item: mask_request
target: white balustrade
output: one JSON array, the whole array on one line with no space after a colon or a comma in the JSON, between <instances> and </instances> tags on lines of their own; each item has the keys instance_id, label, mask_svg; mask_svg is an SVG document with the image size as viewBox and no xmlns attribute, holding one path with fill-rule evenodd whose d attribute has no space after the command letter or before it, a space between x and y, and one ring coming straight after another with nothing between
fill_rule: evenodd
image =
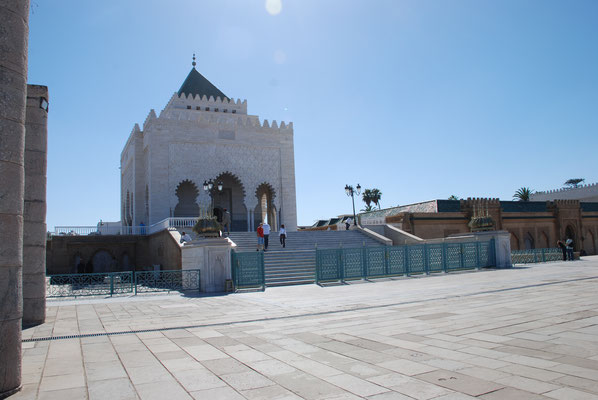
<instances>
[{"instance_id":1,"label":"white balustrade","mask_svg":"<svg viewBox=\"0 0 598 400\"><path fill-rule=\"evenodd\" d=\"M76 236L99 235L143 235L152 234L170 228L174 228L178 229L185 228L191 229L197 223L198 217L179 217L175 218L167 218L156 223L150 226L118 226L110 225L88 226L56 226L52 236Z\"/></svg>"}]
</instances>

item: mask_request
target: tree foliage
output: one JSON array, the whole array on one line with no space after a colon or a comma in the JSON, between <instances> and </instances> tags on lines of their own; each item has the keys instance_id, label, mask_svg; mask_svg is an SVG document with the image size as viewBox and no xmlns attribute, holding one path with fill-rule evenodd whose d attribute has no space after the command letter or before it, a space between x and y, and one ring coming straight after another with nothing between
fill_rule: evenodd
<instances>
[{"instance_id":1,"label":"tree foliage","mask_svg":"<svg viewBox=\"0 0 598 400\"><path fill-rule=\"evenodd\" d=\"M373 188L375 189L365 189L362 195L362 199L366 204L367 207L370 207L372 203L380 208L380 202L382 194L382 193L379 189Z\"/></svg>"},{"instance_id":2,"label":"tree foliage","mask_svg":"<svg viewBox=\"0 0 598 400\"><path fill-rule=\"evenodd\" d=\"M515 199L519 201L530 201L531 195L533 194L533 190L527 187L523 187L519 189L518 189L513 196L513 199Z\"/></svg>"},{"instance_id":3,"label":"tree foliage","mask_svg":"<svg viewBox=\"0 0 598 400\"><path fill-rule=\"evenodd\" d=\"M585 178L570 178L572 179L568 179L564 184L566 186L568 186L572 188L576 188L580 185L579 184L585 181Z\"/></svg>"},{"instance_id":4,"label":"tree foliage","mask_svg":"<svg viewBox=\"0 0 598 400\"><path fill-rule=\"evenodd\" d=\"M459 200L461 199L456 196L456 195L452 195L447 199L450 200Z\"/></svg>"}]
</instances>

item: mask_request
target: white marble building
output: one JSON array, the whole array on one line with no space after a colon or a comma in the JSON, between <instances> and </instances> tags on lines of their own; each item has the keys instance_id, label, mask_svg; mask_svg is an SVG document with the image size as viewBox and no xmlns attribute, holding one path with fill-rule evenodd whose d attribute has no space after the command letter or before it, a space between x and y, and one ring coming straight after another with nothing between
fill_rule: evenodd
<instances>
[{"instance_id":1,"label":"white marble building","mask_svg":"<svg viewBox=\"0 0 598 400\"><path fill-rule=\"evenodd\" d=\"M180 89L172 97L159 115L151 110L142 127L135 125L121 155L121 222L127 226L150 225L169 217L196 217L202 211L209 209L213 197L214 213L218 216L226 207L232 215L232 231L252 231L266 218L275 231L283 223L290 232L297 228L293 133L293 123L260 121L258 116L247 114L247 101L230 99L196 70L194 60L193 67ZM204 182L211 179L215 184L211 193L204 191ZM222 192L217 189L217 182L222 182Z\"/></svg>"}]
</instances>

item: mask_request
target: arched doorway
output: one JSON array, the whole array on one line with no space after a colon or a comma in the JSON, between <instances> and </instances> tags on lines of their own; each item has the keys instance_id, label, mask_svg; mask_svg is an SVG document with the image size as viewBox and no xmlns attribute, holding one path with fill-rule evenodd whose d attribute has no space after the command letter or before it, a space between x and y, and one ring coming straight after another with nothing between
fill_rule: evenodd
<instances>
[{"instance_id":1,"label":"arched doorway","mask_svg":"<svg viewBox=\"0 0 598 400\"><path fill-rule=\"evenodd\" d=\"M275 195L272 186L266 183L262 183L256 190L256 196L258 200L257 206L255 207L254 214L255 225L254 229L256 229L260 222L267 222L270 226L272 231L278 231L277 222L277 212L273 202Z\"/></svg>"},{"instance_id":2,"label":"arched doorway","mask_svg":"<svg viewBox=\"0 0 598 400\"><path fill-rule=\"evenodd\" d=\"M223 172L216 178L216 182L222 182L222 191L217 191L216 185L212 190L211 194L214 204L214 214L220 223L222 221L222 217L225 208L230 213L231 219L230 231L247 231L248 226L247 215L247 209L244 202L245 198L245 190L239 178L230 172Z\"/></svg>"},{"instance_id":3,"label":"arched doorway","mask_svg":"<svg viewBox=\"0 0 598 400\"><path fill-rule=\"evenodd\" d=\"M98 250L92 258L93 268L93 273L104 272L111 272L110 267L113 257L108 251L104 250Z\"/></svg>"},{"instance_id":4,"label":"arched doorway","mask_svg":"<svg viewBox=\"0 0 598 400\"><path fill-rule=\"evenodd\" d=\"M577 242L575 235L575 229L570 225L569 224L566 228L565 233L565 239L572 239L573 241L573 246L574 250L575 250L579 249L579 245Z\"/></svg>"},{"instance_id":5,"label":"arched doorway","mask_svg":"<svg viewBox=\"0 0 598 400\"><path fill-rule=\"evenodd\" d=\"M197 217L199 214L199 207L196 202L199 192L196 185L191 180L183 180L178 186L176 190L176 194L179 199L174 211L174 217Z\"/></svg>"}]
</instances>

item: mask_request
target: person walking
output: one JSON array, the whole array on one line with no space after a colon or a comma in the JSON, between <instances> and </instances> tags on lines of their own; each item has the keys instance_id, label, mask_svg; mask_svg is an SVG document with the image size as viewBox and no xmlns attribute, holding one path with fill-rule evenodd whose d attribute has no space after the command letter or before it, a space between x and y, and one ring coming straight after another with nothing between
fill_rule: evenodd
<instances>
[{"instance_id":1,"label":"person walking","mask_svg":"<svg viewBox=\"0 0 598 400\"><path fill-rule=\"evenodd\" d=\"M346 230L349 230L352 223L353 223L353 219L349 217L345 222Z\"/></svg>"},{"instance_id":2,"label":"person walking","mask_svg":"<svg viewBox=\"0 0 598 400\"><path fill-rule=\"evenodd\" d=\"M230 235L230 228L231 220L231 216L227 209L225 208L224 207L222 218L223 230L223 234L225 230L226 232L227 233L225 234Z\"/></svg>"},{"instance_id":3,"label":"person walking","mask_svg":"<svg viewBox=\"0 0 598 400\"><path fill-rule=\"evenodd\" d=\"M258 251L263 247L264 243L264 234L263 225L264 224L260 223L256 231L257 235L257 240L258 238L257 245L257 250L255 251Z\"/></svg>"},{"instance_id":4,"label":"person walking","mask_svg":"<svg viewBox=\"0 0 598 400\"><path fill-rule=\"evenodd\" d=\"M281 226L279 232L280 243L284 249L286 246L286 230L284 224L281 224Z\"/></svg>"},{"instance_id":5,"label":"person walking","mask_svg":"<svg viewBox=\"0 0 598 400\"><path fill-rule=\"evenodd\" d=\"M563 258L563 261L567 261L567 250L565 245L561 240L557 241L557 246L561 249Z\"/></svg>"},{"instance_id":6,"label":"person walking","mask_svg":"<svg viewBox=\"0 0 598 400\"><path fill-rule=\"evenodd\" d=\"M574 250L574 243L572 239L571 238L567 238L566 242L565 242L568 259L569 261L573 261L574 259L573 248Z\"/></svg>"},{"instance_id":7,"label":"person walking","mask_svg":"<svg viewBox=\"0 0 598 400\"><path fill-rule=\"evenodd\" d=\"M263 225L264 244L264 251L266 251L268 247L269 242L270 226L267 222L264 222Z\"/></svg>"}]
</instances>

